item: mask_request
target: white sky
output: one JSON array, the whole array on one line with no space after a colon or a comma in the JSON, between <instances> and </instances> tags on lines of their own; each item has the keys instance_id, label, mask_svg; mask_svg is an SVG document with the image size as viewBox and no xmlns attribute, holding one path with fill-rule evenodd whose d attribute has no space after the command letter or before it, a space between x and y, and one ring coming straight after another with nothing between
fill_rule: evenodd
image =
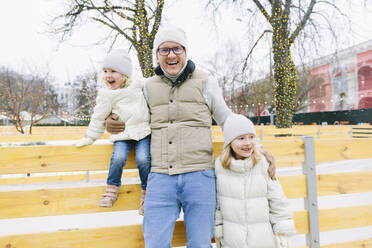
<instances>
[{"instance_id":1,"label":"white sky","mask_svg":"<svg viewBox=\"0 0 372 248\"><path fill-rule=\"evenodd\" d=\"M45 23L54 14L63 0L1 0L0 23L1 36L0 43L0 66L4 66L20 72L39 72L43 74L50 70L50 75L55 77L57 83L62 83L73 78L77 75L93 68L99 68L99 63L109 46L90 46L98 38L97 29L88 26L76 32L67 42L60 44L43 33L46 29ZM206 1L200 0L179 0L163 11L163 20L171 22L175 25L182 26L187 33L190 53L189 57L199 62L204 61L223 44L222 39L233 39L237 36L240 23L230 16L226 16L218 28L222 35L217 37L210 22L206 19L203 7ZM370 25L372 15L362 14L357 10L351 10L353 25L357 23L359 35L357 43L365 40L372 39L372 29ZM133 52L132 57L133 61L137 60Z\"/></svg>"}]
</instances>

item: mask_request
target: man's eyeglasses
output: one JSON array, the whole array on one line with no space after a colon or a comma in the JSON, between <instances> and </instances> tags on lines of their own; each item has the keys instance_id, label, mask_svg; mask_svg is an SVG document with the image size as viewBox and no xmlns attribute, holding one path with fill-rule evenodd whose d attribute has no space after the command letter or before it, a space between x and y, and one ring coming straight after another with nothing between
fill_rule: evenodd
<instances>
[{"instance_id":1,"label":"man's eyeglasses","mask_svg":"<svg viewBox=\"0 0 372 248\"><path fill-rule=\"evenodd\" d=\"M179 55L183 53L184 52L184 48L180 46L176 46L178 47L168 48L160 48L158 49L159 55L164 56L168 56L171 50L172 50L174 54Z\"/></svg>"}]
</instances>

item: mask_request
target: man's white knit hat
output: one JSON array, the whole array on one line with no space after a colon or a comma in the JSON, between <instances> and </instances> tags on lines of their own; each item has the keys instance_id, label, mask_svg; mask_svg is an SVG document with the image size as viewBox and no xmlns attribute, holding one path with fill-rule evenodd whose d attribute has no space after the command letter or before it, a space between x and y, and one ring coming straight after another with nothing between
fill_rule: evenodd
<instances>
[{"instance_id":1,"label":"man's white knit hat","mask_svg":"<svg viewBox=\"0 0 372 248\"><path fill-rule=\"evenodd\" d=\"M239 114L231 113L228 117L225 122L223 128L224 140L224 144L223 148L224 148L229 144L236 138L242 135L251 134L257 135L256 134L256 133L254 125L251 120L244 116Z\"/></svg>"},{"instance_id":2,"label":"man's white knit hat","mask_svg":"<svg viewBox=\"0 0 372 248\"><path fill-rule=\"evenodd\" d=\"M174 26L168 26L168 27L160 29L159 30L156 35L154 40L153 49L154 53L156 53L158 49L161 44L168 41L171 42L176 42L178 43L185 48L186 52L187 50L187 40L185 32L181 28Z\"/></svg>"},{"instance_id":3,"label":"man's white knit hat","mask_svg":"<svg viewBox=\"0 0 372 248\"><path fill-rule=\"evenodd\" d=\"M132 62L130 57L126 51L122 49L115 49L110 52L104 59L102 63L102 68L106 68L114 70L123 74L129 77L131 77L132 71Z\"/></svg>"}]
</instances>

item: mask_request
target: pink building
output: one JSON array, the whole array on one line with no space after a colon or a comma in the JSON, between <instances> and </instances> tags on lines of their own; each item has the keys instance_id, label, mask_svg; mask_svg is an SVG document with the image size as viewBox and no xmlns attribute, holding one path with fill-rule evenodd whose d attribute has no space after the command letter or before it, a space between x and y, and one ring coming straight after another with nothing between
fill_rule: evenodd
<instances>
[{"instance_id":1,"label":"pink building","mask_svg":"<svg viewBox=\"0 0 372 248\"><path fill-rule=\"evenodd\" d=\"M359 96L358 107L359 109L366 108L372 108L372 50L371 50L364 52L357 55L358 81L358 98Z\"/></svg>"},{"instance_id":2,"label":"pink building","mask_svg":"<svg viewBox=\"0 0 372 248\"><path fill-rule=\"evenodd\" d=\"M367 108L372 108L372 40L371 40L356 46L346 49L336 54L322 58L316 61L316 65L310 69L309 83L315 86L313 87L309 94L310 107L309 112L315 112L328 111L347 110Z\"/></svg>"}]
</instances>

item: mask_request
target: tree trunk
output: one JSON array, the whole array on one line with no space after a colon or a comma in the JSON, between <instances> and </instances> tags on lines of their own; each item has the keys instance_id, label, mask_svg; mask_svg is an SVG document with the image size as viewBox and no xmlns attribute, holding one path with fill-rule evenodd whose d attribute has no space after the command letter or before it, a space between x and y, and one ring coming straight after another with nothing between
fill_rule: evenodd
<instances>
[{"instance_id":1,"label":"tree trunk","mask_svg":"<svg viewBox=\"0 0 372 248\"><path fill-rule=\"evenodd\" d=\"M274 86L276 114L276 128L290 128L292 125L292 120L294 113L295 105L296 83L296 72L294 64L291 57L288 26L286 17L282 17L273 21L273 37L272 39L274 59ZM278 16L281 16L280 13L274 13Z\"/></svg>"},{"instance_id":2,"label":"tree trunk","mask_svg":"<svg viewBox=\"0 0 372 248\"><path fill-rule=\"evenodd\" d=\"M152 54L152 50L150 46L148 45L144 45L138 49L136 49L137 51L137 56L140 64L141 70L143 77L148 78L154 75L153 66Z\"/></svg>"}]
</instances>

